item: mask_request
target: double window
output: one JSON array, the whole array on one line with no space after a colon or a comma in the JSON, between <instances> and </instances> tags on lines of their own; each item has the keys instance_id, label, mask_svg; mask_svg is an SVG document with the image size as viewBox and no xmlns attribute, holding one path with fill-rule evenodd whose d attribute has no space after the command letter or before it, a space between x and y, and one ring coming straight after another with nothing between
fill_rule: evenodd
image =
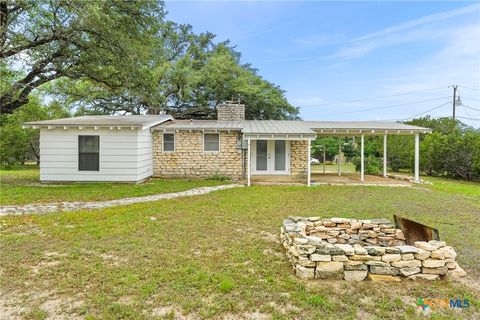
<instances>
[{"instance_id":1,"label":"double window","mask_svg":"<svg viewBox=\"0 0 480 320\"><path fill-rule=\"evenodd\" d=\"M220 147L219 144L219 134L217 133L205 133L204 136L204 151L207 152L219 152Z\"/></svg>"},{"instance_id":2,"label":"double window","mask_svg":"<svg viewBox=\"0 0 480 320\"><path fill-rule=\"evenodd\" d=\"M85 135L83 136L78 136L78 143L79 163L78 167L79 171L99 171L99 136L89 135Z\"/></svg>"},{"instance_id":3,"label":"double window","mask_svg":"<svg viewBox=\"0 0 480 320\"><path fill-rule=\"evenodd\" d=\"M166 152L174 152L175 150L175 134L173 133L164 133L163 136L163 151Z\"/></svg>"}]
</instances>

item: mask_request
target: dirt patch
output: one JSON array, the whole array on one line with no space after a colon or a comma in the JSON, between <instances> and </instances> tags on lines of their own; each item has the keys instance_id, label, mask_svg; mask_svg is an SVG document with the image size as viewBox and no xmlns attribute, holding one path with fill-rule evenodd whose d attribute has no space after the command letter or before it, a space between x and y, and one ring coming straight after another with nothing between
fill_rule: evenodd
<instances>
[{"instance_id":1,"label":"dirt patch","mask_svg":"<svg viewBox=\"0 0 480 320\"><path fill-rule=\"evenodd\" d=\"M267 249L263 250L263 254L267 256L274 256L282 258L284 257L284 253L282 252L277 251L273 250L270 248L265 248Z\"/></svg>"},{"instance_id":2,"label":"dirt patch","mask_svg":"<svg viewBox=\"0 0 480 320\"><path fill-rule=\"evenodd\" d=\"M2 318L7 319L21 319L21 314L25 313L27 310L26 306L22 303L23 299L22 296L17 293L11 292L0 292L0 307Z\"/></svg>"},{"instance_id":3,"label":"dirt patch","mask_svg":"<svg viewBox=\"0 0 480 320\"><path fill-rule=\"evenodd\" d=\"M60 253L55 251L49 252L47 251L43 253L45 257L54 258L59 258L66 257L69 255L65 253Z\"/></svg>"},{"instance_id":4,"label":"dirt patch","mask_svg":"<svg viewBox=\"0 0 480 320\"><path fill-rule=\"evenodd\" d=\"M112 254L99 254L100 257L106 262L111 264L115 266L118 266L125 262L125 259L119 257Z\"/></svg>"},{"instance_id":5,"label":"dirt patch","mask_svg":"<svg viewBox=\"0 0 480 320\"><path fill-rule=\"evenodd\" d=\"M35 309L44 311L47 315L46 320L64 320L71 319L75 320L84 318L76 311L85 304L80 297L73 298L67 297L61 297L50 291L38 291L19 294L21 293L10 291L12 292L0 292L0 307L2 319L23 319L24 317Z\"/></svg>"},{"instance_id":6,"label":"dirt patch","mask_svg":"<svg viewBox=\"0 0 480 320\"><path fill-rule=\"evenodd\" d=\"M195 320L200 318L194 316L188 315L183 315L183 314L180 308L173 306L166 306L164 307L157 307L152 310L151 315L152 316L154 317L167 318L178 320Z\"/></svg>"},{"instance_id":7,"label":"dirt patch","mask_svg":"<svg viewBox=\"0 0 480 320\"><path fill-rule=\"evenodd\" d=\"M40 309L44 311L48 314L47 319L56 320L65 320L69 319L74 320L79 319L79 320L84 318L74 312L84 305L84 302L73 298L57 297L56 298L48 300L41 304Z\"/></svg>"},{"instance_id":8,"label":"dirt patch","mask_svg":"<svg viewBox=\"0 0 480 320\"><path fill-rule=\"evenodd\" d=\"M270 302L268 305L272 308L279 312L279 313L284 314L297 313L301 312L301 309L289 303L285 303L281 305L278 304L274 302Z\"/></svg>"},{"instance_id":9,"label":"dirt patch","mask_svg":"<svg viewBox=\"0 0 480 320\"><path fill-rule=\"evenodd\" d=\"M269 241L267 242L277 243L275 244L280 243L280 240L279 235L264 231L261 231L260 233L260 237L264 240Z\"/></svg>"},{"instance_id":10,"label":"dirt patch","mask_svg":"<svg viewBox=\"0 0 480 320\"><path fill-rule=\"evenodd\" d=\"M134 302L134 298L131 296L122 296L124 297L120 297L117 301L118 304L127 305L132 305Z\"/></svg>"},{"instance_id":11,"label":"dirt patch","mask_svg":"<svg viewBox=\"0 0 480 320\"><path fill-rule=\"evenodd\" d=\"M51 268L57 266L61 264L61 262L59 261L42 261L37 264L38 265L32 266L30 268L32 272L32 273L37 274L41 271L45 269Z\"/></svg>"},{"instance_id":12,"label":"dirt patch","mask_svg":"<svg viewBox=\"0 0 480 320\"><path fill-rule=\"evenodd\" d=\"M478 292L480 292L480 278L475 277L471 274L466 274L468 275L455 280L453 281L457 281L463 285L474 290Z\"/></svg>"},{"instance_id":13,"label":"dirt patch","mask_svg":"<svg viewBox=\"0 0 480 320\"><path fill-rule=\"evenodd\" d=\"M264 320L271 319L271 315L267 314L256 311L255 312L236 314L227 314L221 319L228 320L235 320L239 319L248 320Z\"/></svg>"}]
</instances>

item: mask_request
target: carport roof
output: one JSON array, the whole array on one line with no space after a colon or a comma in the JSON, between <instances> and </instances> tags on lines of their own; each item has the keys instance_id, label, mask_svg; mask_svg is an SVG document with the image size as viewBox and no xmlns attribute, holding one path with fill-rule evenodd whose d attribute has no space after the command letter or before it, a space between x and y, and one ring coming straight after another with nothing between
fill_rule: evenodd
<instances>
[{"instance_id":1,"label":"carport roof","mask_svg":"<svg viewBox=\"0 0 480 320\"><path fill-rule=\"evenodd\" d=\"M305 125L313 130L317 133L330 133L334 131L341 133L362 133L376 133L374 132L383 133L430 133L432 129L395 122L375 121L304 121Z\"/></svg>"}]
</instances>

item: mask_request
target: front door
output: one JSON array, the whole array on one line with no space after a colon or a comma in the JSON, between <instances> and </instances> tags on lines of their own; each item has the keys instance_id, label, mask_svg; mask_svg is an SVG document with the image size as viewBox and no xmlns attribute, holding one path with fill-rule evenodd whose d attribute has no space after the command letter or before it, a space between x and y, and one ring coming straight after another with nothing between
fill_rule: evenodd
<instances>
[{"instance_id":1,"label":"front door","mask_svg":"<svg viewBox=\"0 0 480 320\"><path fill-rule=\"evenodd\" d=\"M252 144L252 152L253 174L289 174L289 145L288 141L282 140L254 140Z\"/></svg>"}]
</instances>

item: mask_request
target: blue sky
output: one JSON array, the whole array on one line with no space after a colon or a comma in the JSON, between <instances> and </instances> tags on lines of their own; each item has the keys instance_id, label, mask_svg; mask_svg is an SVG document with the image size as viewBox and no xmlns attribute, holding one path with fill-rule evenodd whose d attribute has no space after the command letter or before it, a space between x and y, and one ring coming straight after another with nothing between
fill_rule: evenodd
<instances>
[{"instance_id":1,"label":"blue sky","mask_svg":"<svg viewBox=\"0 0 480 320\"><path fill-rule=\"evenodd\" d=\"M460 96L464 105L457 108L457 116L480 119L480 97L480 3L468 2L243 2L213 2L167 2L168 19L181 23L191 24L196 32L209 31L217 35L217 41L229 39L242 54L242 63L250 63L259 70L259 75L283 88L290 102L301 109L301 117L310 120L394 120L407 118L443 104L447 104L427 113L435 117L451 115L452 84L458 84ZM469 124L480 128L480 121L460 119Z\"/></svg>"}]
</instances>

